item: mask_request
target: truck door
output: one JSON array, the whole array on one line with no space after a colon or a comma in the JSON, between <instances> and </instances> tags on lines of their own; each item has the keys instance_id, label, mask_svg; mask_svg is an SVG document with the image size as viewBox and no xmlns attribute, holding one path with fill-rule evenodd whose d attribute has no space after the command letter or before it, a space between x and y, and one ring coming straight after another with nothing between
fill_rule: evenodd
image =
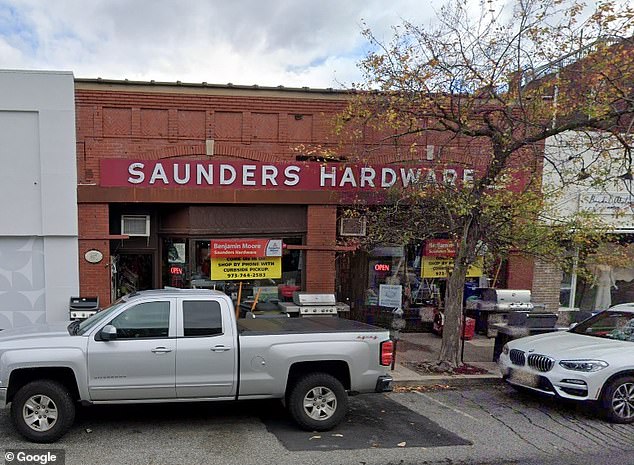
<instances>
[{"instance_id":1,"label":"truck door","mask_svg":"<svg viewBox=\"0 0 634 465\"><path fill-rule=\"evenodd\" d=\"M199 299L195 297L178 299L176 370L176 393L178 398L207 397L234 397L236 388L237 347L235 345L236 336L230 307L224 299L211 299L206 296Z\"/></svg>"},{"instance_id":2,"label":"truck door","mask_svg":"<svg viewBox=\"0 0 634 465\"><path fill-rule=\"evenodd\" d=\"M117 329L116 339L108 341L99 340L99 331L89 339L88 352L89 391L92 400L122 400L175 398L176 318L175 299L163 299L159 301L141 302L128 308L101 326L110 324Z\"/></svg>"}]
</instances>

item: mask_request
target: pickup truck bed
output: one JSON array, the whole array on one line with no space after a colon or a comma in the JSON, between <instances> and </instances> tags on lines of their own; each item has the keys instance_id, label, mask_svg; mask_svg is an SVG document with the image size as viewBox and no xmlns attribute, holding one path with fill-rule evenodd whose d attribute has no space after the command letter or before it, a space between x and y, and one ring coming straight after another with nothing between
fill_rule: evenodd
<instances>
[{"instance_id":1,"label":"pickup truck bed","mask_svg":"<svg viewBox=\"0 0 634 465\"><path fill-rule=\"evenodd\" d=\"M237 325L240 336L251 336L283 334L339 333L348 332L363 332L380 333L386 330L357 321L333 317L304 317L302 318L241 319L237 320Z\"/></svg>"}]
</instances>

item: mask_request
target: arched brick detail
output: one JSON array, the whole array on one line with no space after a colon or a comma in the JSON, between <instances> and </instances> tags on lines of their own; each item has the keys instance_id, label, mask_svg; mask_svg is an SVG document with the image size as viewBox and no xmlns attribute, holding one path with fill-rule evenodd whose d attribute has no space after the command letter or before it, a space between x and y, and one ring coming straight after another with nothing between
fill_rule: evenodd
<instances>
[{"instance_id":1,"label":"arched brick detail","mask_svg":"<svg viewBox=\"0 0 634 465\"><path fill-rule=\"evenodd\" d=\"M205 156L206 152L205 148L205 144L183 144L179 145L169 146L160 149L147 152L138 155L138 158L145 160L154 160L179 157L192 156Z\"/></svg>"},{"instance_id":2,"label":"arched brick detail","mask_svg":"<svg viewBox=\"0 0 634 465\"><path fill-rule=\"evenodd\" d=\"M248 160L266 162L272 162L279 161L275 154L259 151L233 144L217 142L214 147L214 155L209 158L222 157L229 157ZM169 158L188 157L194 156L197 157L206 157L206 148L205 144L182 144L167 147L139 154L137 158L144 160L156 160Z\"/></svg>"}]
</instances>

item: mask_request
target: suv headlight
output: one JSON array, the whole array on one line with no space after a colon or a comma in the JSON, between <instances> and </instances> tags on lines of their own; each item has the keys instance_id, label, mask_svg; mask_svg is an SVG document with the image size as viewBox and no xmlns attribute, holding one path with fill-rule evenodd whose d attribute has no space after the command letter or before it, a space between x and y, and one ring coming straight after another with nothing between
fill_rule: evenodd
<instances>
[{"instance_id":1,"label":"suv headlight","mask_svg":"<svg viewBox=\"0 0 634 465\"><path fill-rule=\"evenodd\" d=\"M608 363L604 361L598 360L563 360L558 363L562 367L569 370L585 372L595 372L603 369L608 367Z\"/></svg>"},{"instance_id":2,"label":"suv headlight","mask_svg":"<svg viewBox=\"0 0 634 465\"><path fill-rule=\"evenodd\" d=\"M509 349L508 344L504 344L503 349L502 347L502 351L504 355L508 355L509 353Z\"/></svg>"}]
</instances>

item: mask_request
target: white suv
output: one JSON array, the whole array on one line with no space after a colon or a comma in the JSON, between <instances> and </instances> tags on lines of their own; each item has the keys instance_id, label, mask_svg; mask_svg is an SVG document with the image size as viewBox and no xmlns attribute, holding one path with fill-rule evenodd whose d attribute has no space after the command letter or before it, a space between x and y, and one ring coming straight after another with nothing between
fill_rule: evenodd
<instances>
[{"instance_id":1,"label":"white suv","mask_svg":"<svg viewBox=\"0 0 634 465\"><path fill-rule=\"evenodd\" d=\"M629 423L634 421L634 302L615 306L588 319L569 330L527 337L512 341L505 345L498 361L504 379L514 386L526 387L543 393L581 401L598 400L608 419L618 423Z\"/></svg>"}]
</instances>

